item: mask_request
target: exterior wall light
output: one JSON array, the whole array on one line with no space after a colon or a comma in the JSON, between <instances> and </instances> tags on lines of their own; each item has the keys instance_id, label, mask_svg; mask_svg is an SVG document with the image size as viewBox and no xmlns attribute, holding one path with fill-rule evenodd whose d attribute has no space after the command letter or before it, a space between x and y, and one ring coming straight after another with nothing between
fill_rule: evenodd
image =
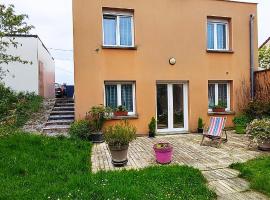
<instances>
[{"instance_id":1,"label":"exterior wall light","mask_svg":"<svg viewBox=\"0 0 270 200\"><path fill-rule=\"evenodd\" d=\"M173 57L169 59L170 66L171 65L175 65L176 63L176 59Z\"/></svg>"}]
</instances>

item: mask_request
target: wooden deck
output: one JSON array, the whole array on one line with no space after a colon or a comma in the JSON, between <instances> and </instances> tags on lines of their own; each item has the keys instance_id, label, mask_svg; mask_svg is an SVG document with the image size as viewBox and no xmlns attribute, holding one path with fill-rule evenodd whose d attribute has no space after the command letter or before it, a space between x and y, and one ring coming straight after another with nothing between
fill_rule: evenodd
<instances>
[{"instance_id":1,"label":"wooden deck","mask_svg":"<svg viewBox=\"0 0 270 200\"><path fill-rule=\"evenodd\" d=\"M129 162L124 168L115 168L111 163L111 157L107 146L105 143L101 144L95 144L92 151L92 155L91 159L92 163L92 171L95 173L101 170L106 171L111 170L134 169L139 169L147 167L151 165L157 165L155 161L154 153L152 148L155 143L165 141L170 143L174 146L173 160L172 164L187 165L197 168L202 171L203 174L208 181L209 187L214 189L218 196L218 199L252 199L256 200L263 199L269 199L263 195L250 190L248 182L238 177L239 172L228 168L229 165L236 162L244 162L262 154L262 153L255 150L248 149L247 147L249 143L247 139L244 135L240 135L229 133L228 135L229 141L218 148L209 146L209 142L205 142L206 146L200 146L200 143L202 136L197 134L188 134L168 136L159 136L153 139L145 137L138 138L130 144L128 155Z\"/></svg>"}]
</instances>

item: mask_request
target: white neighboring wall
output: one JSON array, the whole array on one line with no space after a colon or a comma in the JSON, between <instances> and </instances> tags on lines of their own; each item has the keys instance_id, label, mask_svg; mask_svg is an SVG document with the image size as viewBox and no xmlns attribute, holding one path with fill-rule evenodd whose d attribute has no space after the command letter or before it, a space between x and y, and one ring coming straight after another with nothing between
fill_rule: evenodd
<instances>
[{"instance_id":1,"label":"white neighboring wall","mask_svg":"<svg viewBox=\"0 0 270 200\"><path fill-rule=\"evenodd\" d=\"M7 70L6 76L4 76L3 82L9 87L18 92L33 92L42 96L50 98L54 96L54 77L55 65L53 59L38 37L39 36L26 36L28 37L21 36L17 36L16 41L20 44L22 44L22 46L19 45L18 48L12 47L8 49L7 53L12 55L19 56L23 60L31 61L33 64L23 64L16 62L1 65L2 69ZM41 63L43 63L43 68L39 68ZM44 72L40 74L40 70Z\"/></svg>"}]
</instances>

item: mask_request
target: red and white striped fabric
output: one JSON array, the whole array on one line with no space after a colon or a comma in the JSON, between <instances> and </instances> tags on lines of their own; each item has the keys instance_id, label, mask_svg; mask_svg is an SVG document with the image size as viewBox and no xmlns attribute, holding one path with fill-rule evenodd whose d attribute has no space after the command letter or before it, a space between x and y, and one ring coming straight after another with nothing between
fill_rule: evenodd
<instances>
[{"instance_id":1,"label":"red and white striped fabric","mask_svg":"<svg viewBox=\"0 0 270 200\"><path fill-rule=\"evenodd\" d=\"M224 129L226 121L226 118L224 117L212 117L211 116L209 129L207 135L218 137L220 137L222 133L223 128Z\"/></svg>"}]
</instances>

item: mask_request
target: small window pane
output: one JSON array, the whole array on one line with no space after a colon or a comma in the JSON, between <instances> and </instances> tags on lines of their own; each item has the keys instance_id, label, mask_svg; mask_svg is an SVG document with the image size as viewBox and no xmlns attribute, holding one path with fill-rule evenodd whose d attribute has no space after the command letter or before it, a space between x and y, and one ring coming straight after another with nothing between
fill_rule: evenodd
<instances>
[{"instance_id":1,"label":"small window pane","mask_svg":"<svg viewBox=\"0 0 270 200\"><path fill-rule=\"evenodd\" d=\"M121 85L121 102L122 100L121 104L127 108L128 112L133 112L133 95L132 84L125 84Z\"/></svg>"},{"instance_id":2,"label":"small window pane","mask_svg":"<svg viewBox=\"0 0 270 200\"><path fill-rule=\"evenodd\" d=\"M132 46L132 21L130 16L121 16L120 19L120 45L128 46Z\"/></svg>"},{"instance_id":3,"label":"small window pane","mask_svg":"<svg viewBox=\"0 0 270 200\"><path fill-rule=\"evenodd\" d=\"M104 16L103 21L104 37L104 45L116 45L116 18L115 16L105 15Z\"/></svg>"},{"instance_id":4,"label":"small window pane","mask_svg":"<svg viewBox=\"0 0 270 200\"><path fill-rule=\"evenodd\" d=\"M227 106L227 84L218 84L218 103L222 103L225 104L226 108Z\"/></svg>"},{"instance_id":5,"label":"small window pane","mask_svg":"<svg viewBox=\"0 0 270 200\"><path fill-rule=\"evenodd\" d=\"M217 48L220 49L226 49L226 24L217 24Z\"/></svg>"},{"instance_id":6,"label":"small window pane","mask_svg":"<svg viewBox=\"0 0 270 200\"><path fill-rule=\"evenodd\" d=\"M117 85L105 85L105 90L106 102L106 106L113 108L116 108L117 106Z\"/></svg>"},{"instance_id":7,"label":"small window pane","mask_svg":"<svg viewBox=\"0 0 270 200\"><path fill-rule=\"evenodd\" d=\"M209 84L208 87L208 106L209 108L213 108L215 105L215 84Z\"/></svg>"},{"instance_id":8,"label":"small window pane","mask_svg":"<svg viewBox=\"0 0 270 200\"><path fill-rule=\"evenodd\" d=\"M208 39L208 49L214 49L214 24L212 23L208 23L208 37L207 35Z\"/></svg>"}]
</instances>

